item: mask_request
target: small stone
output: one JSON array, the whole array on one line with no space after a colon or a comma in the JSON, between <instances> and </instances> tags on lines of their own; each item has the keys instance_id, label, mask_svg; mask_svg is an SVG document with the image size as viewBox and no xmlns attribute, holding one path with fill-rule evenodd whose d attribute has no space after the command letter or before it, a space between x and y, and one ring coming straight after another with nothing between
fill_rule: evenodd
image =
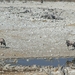
<instances>
[{"instance_id":1,"label":"small stone","mask_svg":"<svg viewBox=\"0 0 75 75\"><path fill-rule=\"evenodd\" d=\"M53 56L53 54L50 55Z\"/></svg>"},{"instance_id":2,"label":"small stone","mask_svg":"<svg viewBox=\"0 0 75 75\"><path fill-rule=\"evenodd\" d=\"M8 70L10 66L10 64L6 64L3 68L3 70Z\"/></svg>"},{"instance_id":3,"label":"small stone","mask_svg":"<svg viewBox=\"0 0 75 75\"><path fill-rule=\"evenodd\" d=\"M3 52L1 55L2 56L4 56Z\"/></svg>"},{"instance_id":4,"label":"small stone","mask_svg":"<svg viewBox=\"0 0 75 75\"><path fill-rule=\"evenodd\" d=\"M50 51L51 53L51 50Z\"/></svg>"},{"instance_id":5,"label":"small stone","mask_svg":"<svg viewBox=\"0 0 75 75\"><path fill-rule=\"evenodd\" d=\"M50 48L53 50L55 48Z\"/></svg>"},{"instance_id":6,"label":"small stone","mask_svg":"<svg viewBox=\"0 0 75 75\"><path fill-rule=\"evenodd\" d=\"M40 72L43 72L43 70L44 69L40 68Z\"/></svg>"},{"instance_id":7,"label":"small stone","mask_svg":"<svg viewBox=\"0 0 75 75\"><path fill-rule=\"evenodd\" d=\"M33 68L37 68L37 66L35 65L33 65Z\"/></svg>"}]
</instances>

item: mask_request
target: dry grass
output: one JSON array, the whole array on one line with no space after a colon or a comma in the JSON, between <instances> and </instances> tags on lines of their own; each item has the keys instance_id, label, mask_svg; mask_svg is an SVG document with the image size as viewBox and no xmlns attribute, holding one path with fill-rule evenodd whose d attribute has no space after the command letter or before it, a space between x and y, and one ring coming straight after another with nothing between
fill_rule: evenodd
<instances>
[{"instance_id":1,"label":"dry grass","mask_svg":"<svg viewBox=\"0 0 75 75\"><path fill-rule=\"evenodd\" d=\"M68 24L70 25L66 25L69 26L75 26L75 24Z\"/></svg>"}]
</instances>

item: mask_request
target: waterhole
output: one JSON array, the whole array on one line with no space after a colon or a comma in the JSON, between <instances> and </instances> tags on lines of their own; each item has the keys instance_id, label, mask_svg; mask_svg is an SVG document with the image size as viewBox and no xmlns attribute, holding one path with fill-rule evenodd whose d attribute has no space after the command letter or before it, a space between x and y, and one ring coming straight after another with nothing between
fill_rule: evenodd
<instances>
[{"instance_id":1,"label":"waterhole","mask_svg":"<svg viewBox=\"0 0 75 75\"><path fill-rule=\"evenodd\" d=\"M71 58L61 58L55 59L57 58L49 59L44 59L40 58L36 59L38 58L30 59L26 59L22 58L16 59L9 59L5 60L6 65L7 64L16 65L20 66L18 65L27 66L37 65L38 67L38 65L41 66L55 66L55 67L59 65L64 66L65 66L66 62L69 61L74 63L75 59L75 58L69 57Z\"/></svg>"}]
</instances>

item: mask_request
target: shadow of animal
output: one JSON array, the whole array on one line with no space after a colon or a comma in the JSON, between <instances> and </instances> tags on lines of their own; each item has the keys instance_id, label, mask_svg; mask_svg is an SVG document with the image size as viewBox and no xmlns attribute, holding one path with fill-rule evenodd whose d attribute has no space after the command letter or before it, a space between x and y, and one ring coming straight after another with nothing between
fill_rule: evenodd
<instances>
[{"instance_id":1,"label":"shadow of animal","mask_svg":"<svg viewBox=\"0 0 75 75\"><path fill-rule=\"evenodd\" d=\"M2 46L3 44L6 48L6 43L4 39L2 38L0 38L0 42Z\"/></svg>"},{"instance_id":2,"label":"shadow of animal","mask_svg":"<svg viewBox=\"0 0 75 75\"><path fill-rule=\"evenodd\" d=\"M67 47L69 48L69 46L70 46L74 47L74 49L71 50L74 50L75 49L75 43L75 42L71 42L70 40L66 40Z\"/></svg>"},{"instance_id":3,"label":"shadow of animal","mask_svg":"<svg viewBox=\"0 0 75 75\"><path fill-rule=\"evenodd\" d=\"M2 49L9 49L11 47L1 46L0 47Z\"/></svg>"}]
</instances>

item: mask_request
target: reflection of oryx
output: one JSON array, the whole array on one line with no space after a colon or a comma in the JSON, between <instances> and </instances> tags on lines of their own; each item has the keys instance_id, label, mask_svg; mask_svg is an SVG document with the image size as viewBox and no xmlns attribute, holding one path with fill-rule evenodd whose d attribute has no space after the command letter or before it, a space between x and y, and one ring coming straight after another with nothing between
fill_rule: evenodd
<instances>
[{"instance_id":1,"label":"reflection of oryx","mask_svg":"<svg viewBox=\"0 0 75 75\"><path fill-rule=\"evenodd\" d=\"M6 43L4 39L2 38L0 38L0 40L1 46L2 44L6 46Z\"/></svg>"},{"instance_id":2,"label":"reflection of oryx","mask_svg":"<svg viewBox=\"0 0 75 75\"><path fill-rule=\"evenodd\" d=\"M71 46L74 47L75 50L75 42L72 42L68 40L66 40L67 47Z\"/></svg>"}]
</instances>

